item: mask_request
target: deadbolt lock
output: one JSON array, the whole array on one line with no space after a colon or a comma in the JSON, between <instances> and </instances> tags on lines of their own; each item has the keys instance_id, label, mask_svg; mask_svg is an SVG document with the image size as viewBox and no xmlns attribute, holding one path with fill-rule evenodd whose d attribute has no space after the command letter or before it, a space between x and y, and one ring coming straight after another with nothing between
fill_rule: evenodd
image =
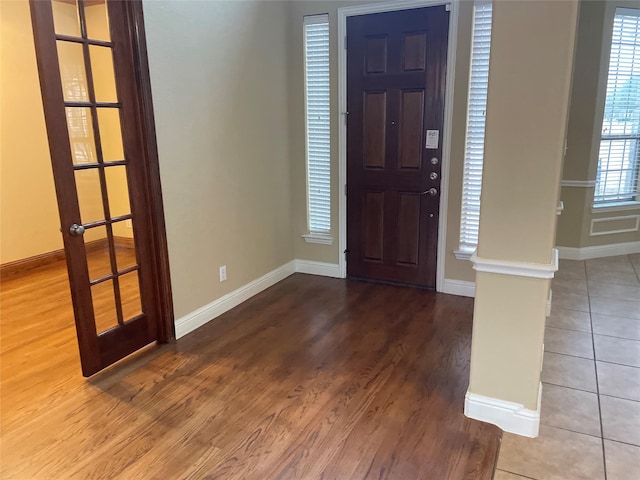
<instances>
[{"instance_id":1,"label":"deadbolt lock","mask_svg":"<svg viewBox=\"0 0 640 480\"><path fill-rule=\"evenodd\" d=\"M430 179L433 180L437 180L438 178L438 174L435 172L431 172L429 176Z\"/></svg>"}]
</instances>

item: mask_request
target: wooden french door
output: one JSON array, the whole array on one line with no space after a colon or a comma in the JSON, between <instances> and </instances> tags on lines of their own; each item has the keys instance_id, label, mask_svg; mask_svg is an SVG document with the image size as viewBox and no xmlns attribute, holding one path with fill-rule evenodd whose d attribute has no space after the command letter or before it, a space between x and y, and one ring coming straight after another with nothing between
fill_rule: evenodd
<instances>
[{"instance_id":1,"label":"wooden french door","mask_svg":"<svg viewBox=\"0 0 640 480\"><path fill-rule=\"evenodd\" d=\"M63 239L67 262L83 375L89 376L154 341L167 342L173 335L172 316L162 210L153 124L146 73L143 21L140 2L128 2L96 0L31 0L31 11L40 81Z\"/></svg>"},{"instance_id":2,"label":"wooden french door","mask_svg":"<svg viewBox=\"0 0 640 480\"><path fill-rule=\"evenodd\" d=\"M400 283L435 288L446 67L449 13L444 6L423 8L349 17L347 23L347 107L348 111L347 136L347 274L351 277Z\"/></svg>"}]
</instances>

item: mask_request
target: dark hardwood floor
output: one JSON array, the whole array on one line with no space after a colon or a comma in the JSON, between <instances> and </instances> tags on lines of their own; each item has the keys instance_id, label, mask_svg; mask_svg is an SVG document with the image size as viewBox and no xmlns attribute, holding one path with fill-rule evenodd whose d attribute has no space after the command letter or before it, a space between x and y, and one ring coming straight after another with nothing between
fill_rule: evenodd
<instances>
[{"instance_id":1,"label":"dark hardwood floor","mask_svg":"<svg viewBox=\"0 0 640 480\"><path fill-rule=\"evenodd\" d=\"M0 477L4 479L282 479L492 479L501 433L497 427L467 419L462 413L469 372L472 313L472 300L414 289L295 274L174 344L149 348L87 381L81 376L66 277L63 265L49 265L25 277L10 278L2 282L1 341L1 386L2 432Z\"/></svg>"}]
</instances>

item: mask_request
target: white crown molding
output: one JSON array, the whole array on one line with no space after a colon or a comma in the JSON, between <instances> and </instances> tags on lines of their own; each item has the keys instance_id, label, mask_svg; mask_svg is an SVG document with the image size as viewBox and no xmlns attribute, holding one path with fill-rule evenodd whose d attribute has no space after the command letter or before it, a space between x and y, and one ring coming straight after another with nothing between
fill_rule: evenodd
<instances>
[{"instance_id":1,"label":"white crown molding","mask_svg":"<svg viewBox=\"0 0 640 480\"><path fill-rule=\"evenodd\" d=\"M473 269L479 272L528 277L533 278L553 278L555 273L558 269L558 250L552 249L552 262L548 264L544 264L510 261L493 259L478 257L476 253L470 259L473 264Z\"/></svg>"},{"instance_id":2,"label":"white crown molding","mask_svg":"<svg viewBox=\"0 0 640 480\"><path fill-rule=\"evenodd\" d=\"M446 279L445 277L443 284L442 293L461 296L468 297L475 297L475 282L464 281L452 279Z\"/></svg>"},{"instance_id":3,"label":"white crown molding","mask_svg":"<svg viewBox=\"0 0 640 480\"><path fill-rule=\"evenodd\" d=\"M539 430L542 383L539 387L537 410L533 410L527 409L521 404L475 394L468 391L465 396L465 400L464 413L467 417L496 425L504 431L532 438L537 437Z\"/></svg>"},{"instance_id":4,"label":"white crown molding","mask_svg":"<svg viewBox=\"0 0 640 480\"><path fill-rule=\"evenodd\" d=\"M295 271L299 273L309 274L337 278L341 278L340 269L340 265L336 264L298 259L295 262Z\"/></svg>"},{"instance_id":5,"label":"white crown molding","mask_svg":"<svg viewBox=\"0 0 640 480\"><path fill-rule=\"evenodd\" d=\"M595 188L596 184L596 180L561 180L561 187L568 187L589 188Z\"/></svg>"},{"instance_id":6,"label":"white crown molding","mask_svg":"<svg viewBox=\"0 0 640 480\"><path fill-rule=\"evenodd\" d=\"M632 254L640 253L640 241L635 242L629 242L596 246L578 248L572 247L566 247L558 246L557 249L559 252L559 258L570 260L585 260L613 256Z\"/></svg>"}]
</instances>

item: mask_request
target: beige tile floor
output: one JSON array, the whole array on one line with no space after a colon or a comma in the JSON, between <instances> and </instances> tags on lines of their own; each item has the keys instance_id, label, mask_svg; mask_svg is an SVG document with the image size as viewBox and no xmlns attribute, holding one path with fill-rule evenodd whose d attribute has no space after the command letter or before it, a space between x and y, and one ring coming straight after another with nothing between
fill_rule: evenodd
<instances>
[{"instance_id":1,"label":"beige tile floor","mask_svg":"<svg viewBox=\"0 0 640 480\"><path fill-rule=\"evenodd\" d=\"M581 261L562 261L552 285L553 297L551 316L547 320L545 335L545 354L542 375L543 381L540 433L535 439L504 433L494 480L534 479L539 480L640 480L640 254Z\"/></svg>"}]
</instances>

